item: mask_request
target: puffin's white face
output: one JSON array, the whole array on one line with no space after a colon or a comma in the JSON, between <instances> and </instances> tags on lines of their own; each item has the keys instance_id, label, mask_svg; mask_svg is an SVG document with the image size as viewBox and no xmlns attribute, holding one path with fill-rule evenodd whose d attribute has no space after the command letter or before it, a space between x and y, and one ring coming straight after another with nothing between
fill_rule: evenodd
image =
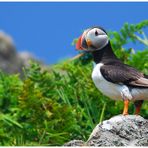
<instances>
[{"instance_id":1,"label":"puffin's white face","mask_svg":"<svg viewBox=\"0 0 148 148\"><path fill-rule=\"evenodd\" d=\"M81 37L79 39L76 45L76 48L79 50L93 51L100 50L108 44L109 40L107 34L101 29L96 27L94 28L93 28L85 30Z\"/></svg>"}]
</instances>

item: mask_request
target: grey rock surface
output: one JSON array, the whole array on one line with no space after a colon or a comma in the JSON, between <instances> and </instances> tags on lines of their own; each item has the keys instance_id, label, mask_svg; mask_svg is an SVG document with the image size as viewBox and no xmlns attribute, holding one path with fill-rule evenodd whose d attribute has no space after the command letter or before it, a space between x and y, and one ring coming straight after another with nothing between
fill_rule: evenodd
<instances>
[{"instance_id":1,"label":"grey rock surface","mask_svg":"<svg viewBox=\"0 0 148 148\"><path fill-rule=\"evenodd\" d=\"M85 142L81 140L73 140L69 142L64 144L64 146L85 146Z\"/></svg>"},{"instance_id":2,"label":"grey rock surface","mask_svg":"<svg viewBox=\"0 0 148 148\"><path fill-rule=\"evenodd\" d=\"M86 146L148 146L148 120L147 120L140 116L134 115L128 115L126 116L120 115L116 116L115 116L108 120L106 120L96 126L91 134L89 138L86 142L84 142L82 143ZM77 139L75 142L77 144L76 146L78 146L79 143L77 143ZM71 145L74 146L75 146L75 145Z\"/></svg>"},{"instance_id":3,"label":"grey rock surface","mask_svg":"<svg viewBox=\"0 0 148 148\"><path fill-rule=\"evenodd\" d=\"M18 73L22 74L22 67L30 65L29 64L29 60L34 60L36 61L30 53L25 51L26 52L22 52L18 53L15 46L13 41L11 37L5 33L1 31L0 32L0 70L4 72L9 74L13 74L14 72L14 74Z\"/></svg>"}]
</instances>

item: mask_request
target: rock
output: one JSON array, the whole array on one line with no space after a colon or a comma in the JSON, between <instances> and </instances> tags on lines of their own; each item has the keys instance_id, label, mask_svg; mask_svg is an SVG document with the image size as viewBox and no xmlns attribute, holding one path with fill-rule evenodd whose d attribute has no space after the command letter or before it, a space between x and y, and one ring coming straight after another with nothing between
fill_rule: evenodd
<instances>
[{"instance_id":1,"label":"rock","mask_svg":"<svg viewBox=\"0 0 148 148\"><path fill-rule=\"evenodd\" d=\"M0 70L4 72L9 74L13 74L20 73L21 77L23 76L23 72L22 68L27 66L29 65L29 61L31 60L36 61L39 63L41 63L41 62L35 59L30 53L25 51L23 52L18 53L15 46L13 41L11 37L5 33L1 31L0 34Z\"/></svg>"},{"instance_id":2,"label":"rock","mask_svg":"<svg viewBox=\"0 0 148 148\"><path fill-rule=\"evenodd\" d=\"M6 35L4 32L0 32L0 69L5 72L7 73L11 73L15 72L14 73L18 71L20 72L20 65L21 63L19 58L16 52L16 50L12 40L10 36Z\"/></svg>"},{"instance_id":3,"label":"rock","mask_svg":"<svg viewBox=\"0 0 148 148\"><path fill-rule=\"evenodd\" d=\"M125 116L121 115L117 115L119 116L115 116L108 120L106 120L96 126L90 136L86 143L82 143L88 146L148 146L148 120L147 120L140 116L134 115L129 115ZM73 145L68 145L71 146L78 146L79 143L75 143L78 145L74 145L74 142Z\"/></svg>"},{"instance_id":4,"label":"rock","mask_svg":"<svg viewBox=\"0 0 148 148\"><path fill-rule=\"evenodd\" d=\"M81 140L73 140L69 142L64 144L64 146L85 146L85 142Z\"/></svg>"},{"instance_id":5,"label":"rock","mask_svg":"<svg viewBox=\"0 0 148 148\"><path fill-rule=\"evenodd\" d=\"M90 136L87 142L88 145L95 146L148 146L148 121L141 117L142 116L131 115L125 116L121 115L113 117L109 120L107 120L102 123L97 125Z\"/></svg>"}]
</instances>

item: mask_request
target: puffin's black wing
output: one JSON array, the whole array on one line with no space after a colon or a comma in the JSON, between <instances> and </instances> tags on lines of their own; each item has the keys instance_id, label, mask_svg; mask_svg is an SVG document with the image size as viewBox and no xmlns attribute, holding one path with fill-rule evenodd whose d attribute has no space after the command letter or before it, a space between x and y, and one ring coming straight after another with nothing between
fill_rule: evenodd
<instances>
[{"instance_id":1,"label":"puffin's black wing","mask_svg":"<svg viewBox=\"0 0 148 148\"><path fill-rule=\"evenodd\" d=\"M144 87L148 88L148 78L147 78L148 76L145 75L140 72L132 67L129 66L124 64L117 64L113 65L103 65L100 70L102 74L103 77L107 80L114 83L122 83L127 85L140 87Z\"/></svg>"}]
</instances>

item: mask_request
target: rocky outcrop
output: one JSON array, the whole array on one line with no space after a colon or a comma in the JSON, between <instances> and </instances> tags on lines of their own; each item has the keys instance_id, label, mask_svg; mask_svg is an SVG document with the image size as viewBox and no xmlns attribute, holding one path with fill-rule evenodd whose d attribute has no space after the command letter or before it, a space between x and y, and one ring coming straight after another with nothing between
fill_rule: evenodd
<instances>
[{"instance_id":1,"label":"rocky outcrop","mask_svg":"<svg viewBox=\"0 0 148 148\"><path fill-rule=\"evenodd\" d=\"M0 70L5 72L6 73L10 74L15 73L20 73L22 76L22 67L27 66L29 65L29 61L32 60L38 61L34 59L32 55L28 52L22 52L18 53L15 46L13 41L11 37L3 32L1 30L0 32Z\"/></svg>"},{"instance_id":2,"label":"rocky outcrop","mask_svg":"<svg viewBox=\"0 0 148 148\"><path fill-rule=\"evenodd\" d=\"M140 116L134 115L128 115L126 116L120 115L116 116L111 118L112 119L106 120L96 126L90 136L88 140L85 142L78 140L73 140L65 144L64 146L107 146L148 146L148 120L147 120Z\"/></svg>"}]
</instances>

